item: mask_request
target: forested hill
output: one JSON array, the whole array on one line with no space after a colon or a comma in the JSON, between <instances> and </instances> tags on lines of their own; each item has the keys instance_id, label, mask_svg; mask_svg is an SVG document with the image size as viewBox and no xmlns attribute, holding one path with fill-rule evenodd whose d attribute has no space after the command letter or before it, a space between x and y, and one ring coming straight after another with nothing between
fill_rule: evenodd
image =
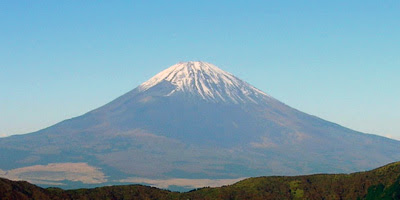
<instances>
[{"instance_id":1,"label":"forested hill","mask_svg":"<svg viewBox=\"0 0 400 200\"><path fill-rule=\"evenodd\" d=\"M23 181L12 181L5 179L0 179L0 199L4 200L9 199L35 199L39 200L54 199L80 199L84 200L89 199L183 199L400 199L400 162L396 162L370 171L348 174L320 174L304 176L286 177L279 176L250 178L239 182L229 186L214 188L203 188L184 193L172 192L152 187L139 185L117 186L113 186L90 189L64 190L56 188L50 188L44 189Z\"/></svg>"}]
</instances>

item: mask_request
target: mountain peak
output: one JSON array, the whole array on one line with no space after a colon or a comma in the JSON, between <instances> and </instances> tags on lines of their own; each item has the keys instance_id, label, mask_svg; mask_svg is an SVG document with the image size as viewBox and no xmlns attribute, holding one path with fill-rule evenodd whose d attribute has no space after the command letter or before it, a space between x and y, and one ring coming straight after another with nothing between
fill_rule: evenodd
<instances>
[{"instance_id":1,"label":"mountain peak","mask_svg":"<svg viewBox=\"0 0 400 200\"><path fill-rule=\"evenodd\" d=\"M0 172L0 176L7 176L16 179L26 179L48 185L66 184L62 187L89 186L128 182L152 184L156 181L162 184L170 183L178 178L188 183L217 178L221 180L236 179L242 177L264 175L291 175L309 173L342 173L370 169L384 163L400 160L400 142L374 135L357 132L294 109L276 100L243 81L209 63L201 62L186 62L174 65L155 76L138 87L109 103L78 117L66 120L50 127L28 134L14 137L0 138ZM372 148L373 152L365 151Z\"/></svg>"},{"instance_id":2,"label":"mountain peak","mask_svg":"<svg viewBox=\"0 0 400 200\"><path fill-rule=\"evenodd\" d=\"M256 99L264 98L268 95L257 89L244 81L241 80L229 73L224 71L212 64L200 61L190 61L188 62L180 62L159 73L139 86L139 90L143 92L160 84L166 82L174 86L166 94L164 89L162 96L170 96L180 94L190 94L190 96L195 96L207 101L216 102L227 102L236 104L249 102L258 103Z\"/></svg>"}]
</instances>

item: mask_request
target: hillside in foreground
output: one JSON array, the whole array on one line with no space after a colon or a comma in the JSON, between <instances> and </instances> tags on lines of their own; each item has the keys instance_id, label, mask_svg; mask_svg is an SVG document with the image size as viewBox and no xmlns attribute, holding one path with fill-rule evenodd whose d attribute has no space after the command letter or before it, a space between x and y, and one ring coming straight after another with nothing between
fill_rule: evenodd
<instances>
[{"instance_id":1,"label":"hillside in foreground","mask_svg":"<svg viewBox=\"0 0 400 200\"><path fill-rule=\"evenodd\" d=\"M80 199L84 200L89 199L112 199L116 200L121 199L400 199L400 162L396 162L370 171L348 174L319 174L313 175L288 177L280 176L249 178L229 186L213 188L203 188L184 193L173 192L152 187L139 185L115 186L102 187L91 189L64 190L56 188L49 188L45 189L34 185L24 181L12 181L0 178L0 199L36 199L40 200L53 199Z\"/></svg>"}]
</instances>

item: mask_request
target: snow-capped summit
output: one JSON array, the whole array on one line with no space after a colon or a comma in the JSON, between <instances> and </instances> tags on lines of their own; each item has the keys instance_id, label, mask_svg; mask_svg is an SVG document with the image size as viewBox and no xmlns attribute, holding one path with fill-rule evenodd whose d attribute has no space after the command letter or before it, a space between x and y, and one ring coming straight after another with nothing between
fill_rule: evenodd
<instances>
[{"instance_id":1,"label":"snow-capped summit","mask_svg":"<svg viewBox=\"0 0 400 200\"><path fill-rule=\"evenodd\" d=\"M163 82L167 82L173 85L170 90L164 91L164 96L170 96L182 93L200 97L206 101L219 102L227 102L236 104L252 102L255 103L260 103L259 100L268 97L268 95L247 83L237 78L231 74L222 70L214 65L206 62L196 61L192 61L188 62L180 62L159 73L139 86L140 91L145 91Z\"/></svg>"}]
</instances>

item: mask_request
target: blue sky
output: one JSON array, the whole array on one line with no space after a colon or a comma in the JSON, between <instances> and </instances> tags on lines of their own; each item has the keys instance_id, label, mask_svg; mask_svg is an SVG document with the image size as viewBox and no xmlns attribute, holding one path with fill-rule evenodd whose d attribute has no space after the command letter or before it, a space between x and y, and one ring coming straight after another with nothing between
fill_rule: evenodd
<instances>
[{"instance_id":1,"label":"blue sky","mask_svg":"<svg viewBox=\"0 0 400 200\"><path fill-rule=\"evenodd\" d=\"M378 1L192 1L12 1L2 0L0 7L0 136L25 133L41 129L68 118L75 117L100 106L131 90L160 71L180 61L199 60L210 62L248 82L287 104L300 110L360 131L393 137L400 140L400 0Z\"/></svg>"}]
</instances>

